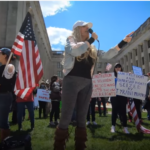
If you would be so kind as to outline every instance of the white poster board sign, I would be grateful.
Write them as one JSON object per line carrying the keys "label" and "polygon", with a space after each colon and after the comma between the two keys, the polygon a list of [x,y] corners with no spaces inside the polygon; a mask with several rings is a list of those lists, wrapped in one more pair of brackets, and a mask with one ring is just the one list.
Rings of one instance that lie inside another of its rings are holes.
{"label": "white poster board sign", "polygon": [[116,92],[115,83],[114,73],[105,73],[103,74],[98,74],[94,75],[92,80],[93,84],[93,87],[92,98],[97,97],[107,97],[116,96]]}
{"label": "white poster board sign", "polygon": [[39,105],[38,98],[37,100],[37,95],[35,95],[34,98],[34,107],[38,107]]}
{"label": "white poster board sign", "polygon": [[143,100],[145,100],[146,91],[147,83],[148,78],[145,76],[137,75],[129,73],[122,72],[118,72],[118,76],[116,90],[117,95],[119,95],[132,98]]}
{"label": "white poster board sign", "polygon": [[50,93],[51,91],[50,90],[38,89],[37,92],[37,97],[38,101],[40,101],[51,102],[50,98],[48,97],[50,97]]}

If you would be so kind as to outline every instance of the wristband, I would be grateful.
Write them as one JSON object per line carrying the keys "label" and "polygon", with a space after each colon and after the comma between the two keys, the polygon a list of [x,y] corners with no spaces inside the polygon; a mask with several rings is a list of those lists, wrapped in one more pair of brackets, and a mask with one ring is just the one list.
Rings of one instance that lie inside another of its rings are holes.
{"label": "wristband", "polygon": [[126,43],[123,39],[118,45],[119,48],[121,49],[123,46],[127,44],[127,41]]}
{"label": "wristband", "polygon": [[90,44],[91,45],[95,40],[92,36],[91,38],[87,40]]}

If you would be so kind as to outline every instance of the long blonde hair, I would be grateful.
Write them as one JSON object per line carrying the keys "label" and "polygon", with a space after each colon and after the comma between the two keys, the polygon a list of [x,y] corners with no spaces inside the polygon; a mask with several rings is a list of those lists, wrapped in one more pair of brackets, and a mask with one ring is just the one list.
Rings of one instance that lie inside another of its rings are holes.
{"label": "long blonde hair", "polygon": [[[86,59],[88,62],[88,56],[90,56],[92,58],[93,62],[94,63],[95,63],[97,56],[97,51],[95,47],[96,46],[91,45],[86,52],[81,55],[82,56],[77,56],[76,59],[77,57],[77,61],[82,61],[80,60]],[[73,30],[72,35],[74,38],[76,42],[82,42],[82,39],[80,31],[80,27],[77,27]]]}

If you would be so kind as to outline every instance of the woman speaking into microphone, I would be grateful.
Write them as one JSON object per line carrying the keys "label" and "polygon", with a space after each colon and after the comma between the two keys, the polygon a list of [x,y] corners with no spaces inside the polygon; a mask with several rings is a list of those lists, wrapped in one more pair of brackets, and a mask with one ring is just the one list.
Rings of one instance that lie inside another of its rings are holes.
{"label": "woman speaking into microphone", "polygon": [[76,104],[76,108],[77,116],[76,115],[77,126],[75,132],[75,149],[77,150],[81,150],[85,149],[85,142],[87,139],[86,128],[86,118],[90,100],[92,92],[92,75],[97,55],[96,51],[91,45],[98,37],[96,33],[93,32],[91,37],[89,39],[89,34],[88,29],[92,27],[92,23],[89,23],[81,21],[77,21],[74,25],[72,35],[67,38],[65,48],[64,67],[63,71],[64,75],[62,91],[62,103],[61,116],[59,124],[56,130],[55,135],[54,149],[57,150],[61,150],[65,149],[65,141],[68,137],[68,128],[73,112],[75,106]]}

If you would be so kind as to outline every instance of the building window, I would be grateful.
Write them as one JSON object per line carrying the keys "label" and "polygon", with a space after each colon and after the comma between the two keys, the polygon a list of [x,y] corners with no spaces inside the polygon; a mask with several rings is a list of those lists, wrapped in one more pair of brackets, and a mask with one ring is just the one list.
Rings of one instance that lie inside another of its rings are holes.
{"label": "building window", "polygon": [[61,66],[62,66],[60,62],[57,62],[57,68],[61,68]]}
{"label": "building window", "polygon": [[141,52],[143,52],[143,45],[141,45]]}
{"label": "building window", "polygon": [[136,66],[138,66],[138,61],[136,59]]}
{"label": "building window", "polygon": [[144,65],[144,57],[142,57],[142,65]]}
{"label": "building window", "polygon": [[128,61],[128,57],[126,55],[126,61]]}
{"label": "building window", "polygon": [[150,52],[149,54],[149,61],[150,59]]}
{"label": "building window", "polygon": [[60,71],[57,72],[58,77],[62,77],[62,72]]}
{"label": "building window", "polygon": [[148,40],[148,48],[150,48],[150,40]]}
{"label": "building window", "polygon": [[143,74],[145,74],[145,69],[143,69]]}
{"label": "building window", "polygon": [[127,67],[127,72],[128,70],[128,65]]}
{"label": "building window", "polygon": [[132,60],[132,53],[130,53],[131,58]]}

